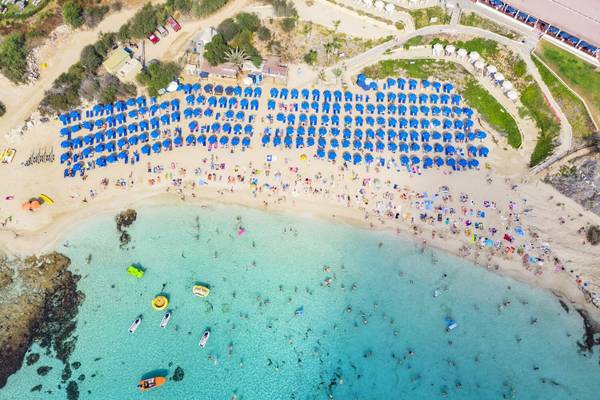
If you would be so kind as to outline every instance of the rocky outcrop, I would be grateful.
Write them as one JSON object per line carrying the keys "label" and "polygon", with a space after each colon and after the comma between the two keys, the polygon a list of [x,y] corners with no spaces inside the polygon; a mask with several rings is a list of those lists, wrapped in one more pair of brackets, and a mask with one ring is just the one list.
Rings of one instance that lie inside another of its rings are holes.
{"label": "rocky outcrop", "polygon": [[67,366],[69,357],[75,346],[75,339],[72,334],[76,326],[76,317],[79,305],[83,300],[83,294],[76,288],[80,277],[69,271],[70,260],[61,254],[55,252],[46,255],[29,257],[24,260],[17,259],[9,260],[5,257],[0,260],[0,276],[10,276],[10,280],[3,280],[6,284],[0,288],[0,352],[2,359],[0,366],[0,388],[4,387],[8,377],[21,367],[27,351],[33,342],[37,342],[42,347],[55,354]]}
{"label": "rocky outcrop", "polygon": [[125,246],[130,242],[131,238],[129,234],[126,229],[128,227],[132,225],[135,221],[137,217],[137,212],[132,209],[128,209],[123,211],[116,216],[116,221],[117,229],[120,233],[120,239],[121,247]]}

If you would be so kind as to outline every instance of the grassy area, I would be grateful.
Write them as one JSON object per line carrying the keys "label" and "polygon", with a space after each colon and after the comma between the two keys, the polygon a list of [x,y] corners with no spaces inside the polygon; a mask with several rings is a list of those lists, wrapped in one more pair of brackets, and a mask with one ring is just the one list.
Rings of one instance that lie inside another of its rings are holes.
{"label": "grassy area", "polygon": [[463,25],[477,27],[493,32],[506,37],[513,40],[521,40],[521,35],[511,30],[510,29],[481,16],[473,12],[469,13],[462,13],[460,17],[460,24]]}
{"label": "grassy area", "polygon": [[546,101],[537,83],[532,82],[522,91],[520,99],[522,103],[528,110],[528,114],[532,117],[540,131],[536,145],[530,159],[530,166],[535,166],[551,155],[556,145],[555,140],[558,135],[560,129],[560,125]]}
{"label": "grassy area", "polygon": [[498,42],[492,40],[480,38],[476,38],[466,41],[450,41],[442,39],[433,38],[430,42],[432,45],[437,43],[441,43],[445,46],[449,44],[453,45],[457,48],[463,48],[469,52],[475,51],[479,53],[482,57],[486,58],[495,56],[499,50]]}
{"label": "grassy area", "polygon": [[403,46],[405,50],[407,50],[411,48],[411,47],[425,45],[426,43],[425,38],[422,36],[418,35],[409,39],[405,42]]}
{"label": "grassy area", "polygon": [[425,8],[420,9],[408,10],[408,12],[414,20],[415,29],[419,29],[431,25],[444,25],[449,23],[451,19],[451,16],[445,12],[444,8],[437,6],[433,7]]}
{"label": "grassy area", "polygon": [[520,133],[514,119],[495,98],[472,78],[468,80],[466,85],[462,92],[464,99],[471,107],[475,108],[488,123],[497,131],[507,136],[509,145],[515,148],[520,147],[522,142]]}
{"label": "grassy area", "polygon": [[564,113],[573,129],[573,133],[576,138],[585,138],[591,135],[595,130],[593,123],[582,101],[574,94],[547,68],[534,56],[533,60],[537,67],[542,78],[550,90],[554,98],[558,103],[561,109]]}
{"label": "grassy area", "polygon": [[593,117],[597,123],[600,123],[600,73],[595,67],[572,54],[546,41],[542,40],[536,50],[536,54],[575,91],[584,99],[590,108]]}
{"label": "grassy area", "polygon": [[451,72],[455,71],[457,67],[455,63],[437,60],[427,59],[417,59],[413,60],[407,59],[396,59],[394,60],[385,60],[365,68],[362,72],[368,77],[374,79],[383,79],[392,76],[404,75],[416,79],[426,79],[440,71]]}
{"label": "grassy area", "polygon": [[43,0],[36,6],[34,6],[32,0],[27,4],[23,10],[20,10],[18,6],[14,4],[7,5],[7,12],[1,15],[0,16],[0,21],[5,20],[10,20],[25,19],[30,17],[35,14],[41,10],[47,5],[49,4],[50,0]]}

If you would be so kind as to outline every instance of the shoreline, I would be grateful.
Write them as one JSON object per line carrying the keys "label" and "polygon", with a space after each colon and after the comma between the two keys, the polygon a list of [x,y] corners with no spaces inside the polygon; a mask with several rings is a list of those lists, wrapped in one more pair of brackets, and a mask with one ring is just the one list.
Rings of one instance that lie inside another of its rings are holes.
{"label": "shoreline", "polygon": [[66,211],[52,218],[49,223],[35,230],[18,232],[18,237],[7,239],[7,231],[0,232],[0,250],[12,256],[22,257],[33,254],[39,255],[53,251],[60,251],[60,243],[77,225],[97,216],[115,215],[127,208],[170,206],[194,206],[231,205],[280,214],[292,214],[298,217],[311,217],[370,231],[382,231],[394,234],[402,240],[424,249],[428,247],[468,261],[476,266],[510,279],[549,291],[560,301],[581,314],[583,311],[588,317],[588,321],[596,331],[600,331],[600,310],[586,300],[584,294],[574,285],[570,285],[563,279],[542,279],[523,270],[518,260],[499,257],[495,255],[488,259],[488,266],[482,264],[482,258],[478,250],[465,252],[465,242],[454,238],[441,237],[431,238],[431,229],[425,225],[413,225],[413,229],[408,225],[399,223],[392,226],[367,222],[357,214],[354,207],[347,208],[331,204],[321,204],[304,199],[298,202],[266,205],[261,200],[246,193],[236,192],[230,193],[214,188],[205,188],[194,197],[186,196],[182,201],[182,194],[159,192],[146,189],[133,192],[125,191],[120,195],[114,196],[107,202],[94,202],[71,213]]}

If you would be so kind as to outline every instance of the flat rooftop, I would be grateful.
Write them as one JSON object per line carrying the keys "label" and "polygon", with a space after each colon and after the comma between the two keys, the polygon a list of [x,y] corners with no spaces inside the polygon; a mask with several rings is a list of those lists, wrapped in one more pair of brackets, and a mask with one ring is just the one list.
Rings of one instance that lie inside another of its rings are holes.
{"label": "flat rooftop", "polygon": [[587,42],[596,46],[600,46],[600,0],[505,0],[506,3],[548,23],[560,28],[573,35]]}

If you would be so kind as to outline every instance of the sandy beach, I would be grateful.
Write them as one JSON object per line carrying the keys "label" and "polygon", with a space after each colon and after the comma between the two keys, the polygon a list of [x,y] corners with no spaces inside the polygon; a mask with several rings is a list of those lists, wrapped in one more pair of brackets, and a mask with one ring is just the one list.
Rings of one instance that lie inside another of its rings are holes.
{"label": "sandy beach", "polygon": [[[61,247],[61,239],[71,228],[100,213],[113,213],[140,205],[182,203],[204,204],[213,202],[237,204],[277,212],[312,215],[371,229],[389,229],[421,246],[433,246],[471,260],[485,268],[552,291],[585,309],[597,320],[600,314],[591,301],[600,280],[594,261],[600,254],[599,248],[588,245],[580,228],[600,219],[539,181],[529,182],[502,175],[502,150],[496,149],[487,161],[488,169],[457,172],[446,170],[411,171],[348,165],[309,158],[301,162],[302,149],[249,148],[244,152],[224,148],[184,147],[157,155],[134,166],[124,165],[93,171],[84,178],[62,178],[62,166],[57,163],[25,167],[19,164],[29,156],[28,149],[49,146],[58,154],[58,120],[39,125],[17,145],[17,156],[11,165],[2,165],[3,184],[0,190],[0,247],[9,253],[17,255],[38,254]],[[52,197],[55,203],[33,212],[23,210],[20,203],[42,193]],[[523,238],[513,233],[516,226],[524,232]],[[494,246],[485,245],[483,237],[494,241]],[[528,263],[523,261],[524,253],[531,257]],[[510,235],[511,243],[502,238],[506,234]],[[520,247],[525,250],[519,254],[514,250]]]}

